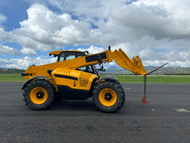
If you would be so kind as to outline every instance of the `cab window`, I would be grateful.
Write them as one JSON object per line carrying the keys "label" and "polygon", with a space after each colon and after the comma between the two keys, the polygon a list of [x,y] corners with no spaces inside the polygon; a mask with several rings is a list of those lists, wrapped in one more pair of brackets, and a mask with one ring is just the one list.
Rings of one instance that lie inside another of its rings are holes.
{"label": "cab window", "polygon": [[62,57],[61,55],[59,61],[64,61],[65,56],[63,55]]}
{"label": "cab window", "polygon": [[84,53],[80,53],[68,52],[64,52],[62,53],[61,53],[58,59],[58,61],[61,61],[68,60],[80,57],[84,56]]}
{"label": "cab window", "polygon": [[60,55],[60,57],[59,61],[61,61],[73,59],[75,58],[75,55]]}
{"label": "cab window", "polygon": [[76,70],[84,71],[82,72],[94,73],[94,71],[92,67],[93,66],[88,66],[84,67],[81,67]]}
{"label": "cab window", "polygon": [[70,56],[66,56],[66,60],[73,59],[75,58],[75,55],[68,55]]}

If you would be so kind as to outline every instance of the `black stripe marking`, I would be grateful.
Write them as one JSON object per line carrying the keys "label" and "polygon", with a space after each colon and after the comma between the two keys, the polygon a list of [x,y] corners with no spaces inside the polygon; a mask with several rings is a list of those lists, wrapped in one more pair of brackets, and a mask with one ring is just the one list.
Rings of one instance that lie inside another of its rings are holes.
{"label": "black stripe marking", "polygon": [[93,55],[91,56],[87,56],[86,59],[86,63],[96,61],[100,61],[107,58],[106,55],[106,53],[102,53],[100,54]]}
{"label": "black stripe marking", "polygon": [[69,76],[64,75],[54,74],[55,77],[64,78],[75,80],[78,80],[78,78]]}

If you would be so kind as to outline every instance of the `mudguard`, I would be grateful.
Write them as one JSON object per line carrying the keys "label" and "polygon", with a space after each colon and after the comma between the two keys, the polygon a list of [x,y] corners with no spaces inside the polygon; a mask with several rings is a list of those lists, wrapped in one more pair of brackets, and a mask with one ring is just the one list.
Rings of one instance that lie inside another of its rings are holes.
{"label": "mudguard", "polygon": [[21,89],[22,90],[25,88],[28,83],[35,79],[44,79],[48,76],[35,76],[37,77],[33,77],[27,80],[24,84]]}
{"label": "mudguard", "polygon": [[95,84],[96,84],[102,80],[103,80],[106,79],[104,80],[116,81],[118,79],[116,77],[109,75],[107,76],[106,76],[96,81]]}

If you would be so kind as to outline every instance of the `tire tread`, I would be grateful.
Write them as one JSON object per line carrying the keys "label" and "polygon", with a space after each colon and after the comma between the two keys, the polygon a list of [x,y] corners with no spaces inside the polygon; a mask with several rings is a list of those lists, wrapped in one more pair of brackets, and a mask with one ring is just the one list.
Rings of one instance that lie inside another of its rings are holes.
{"label": "tire tread", "polygon": [[[39,79],[32,81],[28,84],[26,86],[24,89],[23,94],[24,99],[23,99],[25,103],[30,109],[35,110],[42,110],[47,109],[53,104],[55,96],[55,89],[53,85],[48,81],[44,80],[37,80]],[[38,86],[45,87],[47,88],[49,93],[48,94],[48,98],[46,102],[42,104],[40,104],[38,105],[33,103],[30,99],[30,92],[33,88],[31,87],[35,87],[34,88]]]}
{"label": "tire tread", "polygon": [[[94,89],[92,93],[93,100],[95,104],[95,107],[102,112],[111,113],[116,112],[121,109],[121,108],[124,104],[125,100],[125,94],[123,89],[121,85],[117,80],[117,82],[113,81],[105,81],[103,82],[98,84]],[[97,93],[101,88],[102,87],[113,87],[117,89],[118,89],[118,93],[120,93],[116,96],[121,96],[117,99],[119,99],[118,103],[115,105],[113,105],[113,108],[111,107],[108,108],[104,106],[100,103],[99,102],[98,104],[99,100],[98,98],[97,100],[99,93]]]}

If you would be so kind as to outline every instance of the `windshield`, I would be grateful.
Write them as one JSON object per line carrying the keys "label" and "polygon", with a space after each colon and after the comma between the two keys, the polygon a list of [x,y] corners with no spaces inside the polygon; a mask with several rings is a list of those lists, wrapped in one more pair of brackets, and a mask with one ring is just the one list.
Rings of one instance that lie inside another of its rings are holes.
{"label": "windshield", "polygon": [[70,51],[72,52],[64,52],[60,53],[59,57],[58,58],[58,62],[61,61],[68,60],[80,57],[84,56],[85,54],[81,52],[74,52]]}

